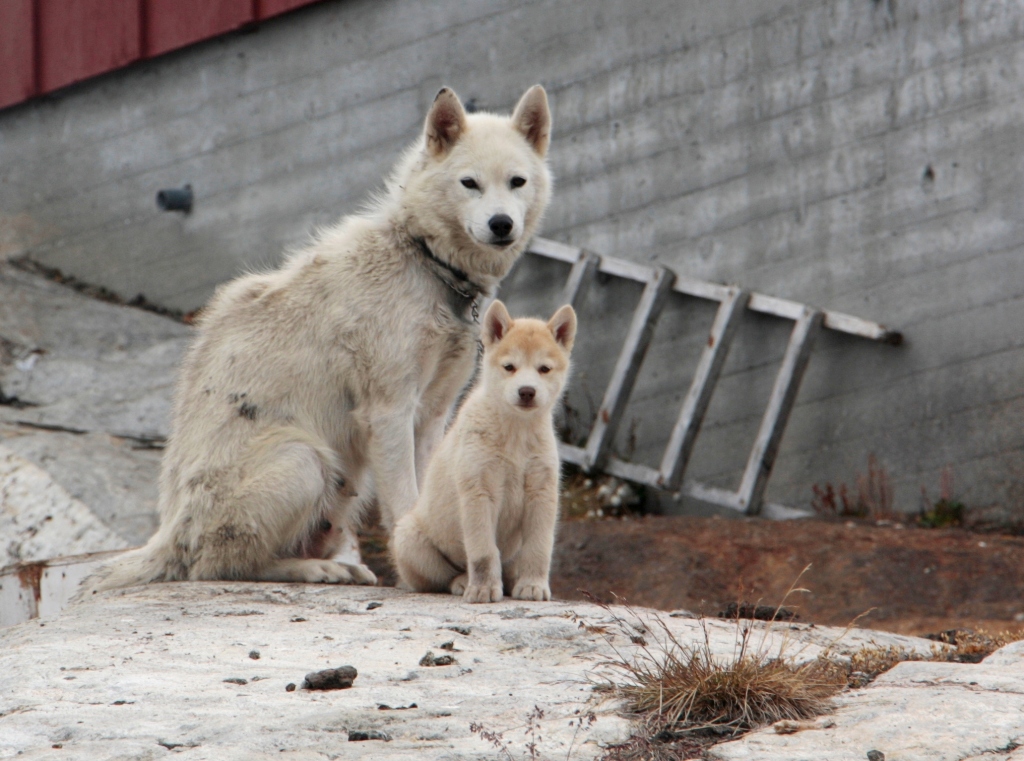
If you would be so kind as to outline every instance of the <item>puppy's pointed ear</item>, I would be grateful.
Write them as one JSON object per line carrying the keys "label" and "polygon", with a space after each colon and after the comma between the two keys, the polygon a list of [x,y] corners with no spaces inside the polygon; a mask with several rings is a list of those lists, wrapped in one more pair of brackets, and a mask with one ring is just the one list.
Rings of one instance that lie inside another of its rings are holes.
{"label": "puppy's pointed ear", "polygon": [[576,334],[577,324],[576,314],[572,306],[566,304],[556,311],[548,323],[548,327],[557,342],[564,347],[566,352],[570,352],[573,346]]}
{"label": "puppy's pointed ear", "polygon": [[521,98],[512,115],[512,121],[516,129],[521,132],[537,153],[542,157],[546,155],[550,140],[551,118],[546,92],[541,85],[533,85]]}
{"label": "puppy's pointed ear", "polygon": [[504,304],[499,300],[495,300],[487,310],[484,317],[481,338],[482,342],[486,348],[500,341],[507,333],[512,322],[511,318]]}
{"label": "puppy's pointed ear", "polygon": [[466,129],[466,116],[463,106],[454,91],[447,87],[441,89],[437,95],[427,116],[424,130],[428,152],[436,158],[443,157],[454,146]]}

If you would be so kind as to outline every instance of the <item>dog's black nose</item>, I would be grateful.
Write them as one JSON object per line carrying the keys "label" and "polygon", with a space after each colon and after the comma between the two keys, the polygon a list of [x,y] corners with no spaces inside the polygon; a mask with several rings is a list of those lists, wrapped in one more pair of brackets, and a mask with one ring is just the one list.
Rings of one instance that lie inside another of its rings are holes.
{"label": "dog's black nose", "polygon": [[493,234],[498,238],[504,238],[508,237],[512,230],[514,225],[513,221],[509,215],[505,214],[496,214],[489,219],[489,227]]}
{"label": "dog's black nose", "polygon": [[519,388],[518,393],[520,400],[525,403],[529,403],[533,401],[537,392],[534,387],[527,386]]}

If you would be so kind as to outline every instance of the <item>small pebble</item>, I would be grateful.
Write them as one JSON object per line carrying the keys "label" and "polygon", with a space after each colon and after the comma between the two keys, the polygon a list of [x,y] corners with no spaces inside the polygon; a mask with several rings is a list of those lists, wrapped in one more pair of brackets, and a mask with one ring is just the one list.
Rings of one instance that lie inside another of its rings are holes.
{"label": "small pebble", "polygon": [[388,742],[392,739],[389,734],[376,730],[356,730],[349,732],[348,739],[350,742],[374,740],[378,740]]}
{"label": "small pebble", "polygon": [[245,685],[249,682],[243,678],[227,678],[223,680],[223,682],[241,685]]}
{"label": "small pebble", "polygon": [[251,650],[248,655],[249,658],[255,660],[259,660],[260,658],[260,652],[257,650]]}
{"label": "small pebble", "polygon": [[365,610],[373,610],[382,607],[382,602],[373,601],[368,603]]}
{"label": "small pebble", "polygon": [[867,752],[867,757],[868,761],[885,761],[885,754],[877,750],[871,750]]}
{"label": "small pebble", "polygon": [[294,683],[288,683],[285,688],[287,692],[292,692],[296,690],[296,684]]}
{"label": "small pebble", "polygon": [[419,662],[419,665],[424,667],[441,666],[447,666],[456,663],[456,659],[450,655],[435,656],[432,651],[428,651]]}

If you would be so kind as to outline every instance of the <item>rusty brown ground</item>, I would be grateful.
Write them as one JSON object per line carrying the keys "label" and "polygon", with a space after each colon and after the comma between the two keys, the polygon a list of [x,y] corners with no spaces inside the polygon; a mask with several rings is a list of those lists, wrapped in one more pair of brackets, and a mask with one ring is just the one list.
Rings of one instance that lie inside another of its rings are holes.
{"label": "rusty brown ground", "polygon": [[732,600],[778,604],[805,567],[810,566],[798,583],[809,592],[791,594],[787,602],[805,621],[843,626],[862,615],[857,625],[910,634],[924,634],[954,628],[1016,629],[1024,626],[1015,616],[1024,613],[1024,537],[974,533],[960,529],[897,528],[861,522],[814,519],[794,521],[648,516],[626,520],[576,521],[562,524],[553,576],[553,593],[572,600],[584,590],[605,599],[613,592],[634,604],[668,610],[680,608],[714,615]]}
{"label": "rusty brown ground", "polygon": [[[669,611],[679,609],[715,615],[730,602],[743,601],[778,604],[805,567],[810,566],[798,583],[810,592],[791,594],[787,602],[805,621],[844,626],[858,617],[860,626],[919,635],[955,628],[983,628],[991,631],[1024,628],[1024,588],[1024,537],[971,532],[960,529],[897,528],[861,522],[814,519],[781,522],[765,520],[647,516],[638,518],[570,521],[560,525],[552,577],[553,594],[562,600],[582,599],[584,591],[608,601],[613,593],[633,604]],[[370,529],[363,537],[364,556],[385,582],[395,583],[387,563],[383,531]]]}

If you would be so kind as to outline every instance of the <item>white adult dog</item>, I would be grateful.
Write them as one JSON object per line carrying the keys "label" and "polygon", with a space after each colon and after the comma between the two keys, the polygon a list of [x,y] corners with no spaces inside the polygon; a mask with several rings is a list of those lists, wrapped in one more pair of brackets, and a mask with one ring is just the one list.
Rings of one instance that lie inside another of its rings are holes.
{"label": "white adult dog", "polygon": [[344,530],[352,530],[372,492],[389,527],[416,503],[419,479],[442,435],[450,408],[474,370],[479,330],[475,317],[478,299],[492,291],[534,235],[549,201],[551,180],[546,161],[551,119],[545,90],[538,84],[524,94],[510,117],[484,113],[467,114],[453,90],[441,89],[427,116],[422,138],[406,152],[387,183],[386,192],[365,211],[324,230],[272,272],[243,276],[221,287],[203,313],[196,338],[184,361],[176,393],[172,430],[160,475],[160,529],[142,549],[131,551],[84,583],[82,594],[153,581],[230,579],[373,584],[376,578],[365,565],[335,562]]}

